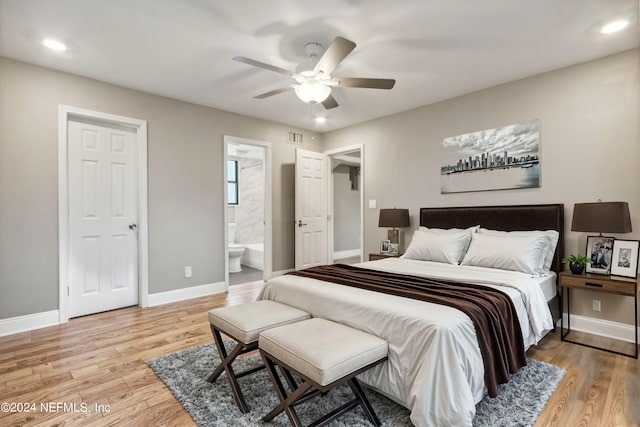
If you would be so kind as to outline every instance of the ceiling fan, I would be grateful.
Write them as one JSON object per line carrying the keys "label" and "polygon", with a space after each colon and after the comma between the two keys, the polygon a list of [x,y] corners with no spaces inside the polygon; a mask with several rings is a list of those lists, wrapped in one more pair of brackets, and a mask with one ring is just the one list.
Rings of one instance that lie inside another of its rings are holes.
{"label": "ceiling fan", "polygon": [[294,72],[241,56],[234,56],[233,60],[286,75],[295,79],[297,83],[258,95],[253,98],[262,99],[294,89],[297,96],[306,103],[321,103],[325,109],[331,109],[337,107],[338,103],[331,94],[332,87],[352,87],[382,89],[392,89],[395,83],[394,79],[354,78],[331,77],[331,74],[357,45],[353,42],[341,37],[336,37],[319,59],[317,59],[322,51],[322,46],[317,43],[308,43],[304,49],[311,60],[301,63]]}

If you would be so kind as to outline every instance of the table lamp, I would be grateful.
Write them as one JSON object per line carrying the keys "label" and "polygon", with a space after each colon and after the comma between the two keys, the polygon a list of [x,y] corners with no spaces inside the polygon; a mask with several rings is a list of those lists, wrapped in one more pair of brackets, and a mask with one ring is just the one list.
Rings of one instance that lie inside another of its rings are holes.
{"label": "table lamp", "polygon": [[586,232],[598,232],[601,237],[603,233],[627,233],[632,232],[632,228],[629,209],[627,202],[596,202],[594,203],[576,203],[574,206],[571,231]]}
{"label": "table lamp", "polygon": [[391,209],[380,209],[378,227],[392,227],[392,229],[388,231],[388,240],[392,243],[399,244],[399,231],[395,227],[409,227],[410,225],[409,213],[408,209],[398,209],[395,208]]}

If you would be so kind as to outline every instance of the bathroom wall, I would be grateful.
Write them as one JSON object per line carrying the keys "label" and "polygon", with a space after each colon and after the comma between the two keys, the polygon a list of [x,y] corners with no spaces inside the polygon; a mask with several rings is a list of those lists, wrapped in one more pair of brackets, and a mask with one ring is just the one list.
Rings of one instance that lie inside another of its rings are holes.
{"label": "bathroom wall", "polygon": [[265,178],[264,163],[262,160],[253,158],[233,158],[239,161],[239,205],[234,207],[234,219],[237,224],[236,239],[236,243],[264,243],[264,192]]}

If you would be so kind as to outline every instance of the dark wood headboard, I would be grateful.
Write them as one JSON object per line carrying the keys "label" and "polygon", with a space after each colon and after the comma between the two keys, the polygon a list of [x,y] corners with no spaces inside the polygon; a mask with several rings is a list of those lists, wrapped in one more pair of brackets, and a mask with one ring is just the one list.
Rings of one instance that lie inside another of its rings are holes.
{"label": "dark wood headboard", "polygon": [[564,257],[564,204],[544,204],[539,205],[489,206],[465,207],[429,208],[420,208],[420,225],[433,228],[465,228],[476,225],[491,229],[507,231],[524,230],[555,230],[559,232],[559,238],[551,269],[557,273],[562,271],[563,266],[561,261]]}

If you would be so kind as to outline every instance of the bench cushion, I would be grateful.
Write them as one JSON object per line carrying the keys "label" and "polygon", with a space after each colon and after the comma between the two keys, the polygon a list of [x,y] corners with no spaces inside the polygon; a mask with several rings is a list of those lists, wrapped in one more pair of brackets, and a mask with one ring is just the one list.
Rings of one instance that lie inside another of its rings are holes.
{"label": "bench cushion", "polygon": [[320,318],[314,318],[267,330],[260,334],[259,343],[259,348],[263,350],[286,365],[320,385],[324,386],[344,377],[355,371],[387,356],[388,345],[385,340],[353,328]]}
{"label": "bench cushion", "polygon": [[257,341],[260,333],[267,329],[311,318],[309,314],[302,310],[270,300],[262,300],[255,302],[233,306],[217,308],[209,311],[208,314],[209,322],[224,333],[241,342],[247,344]]}

